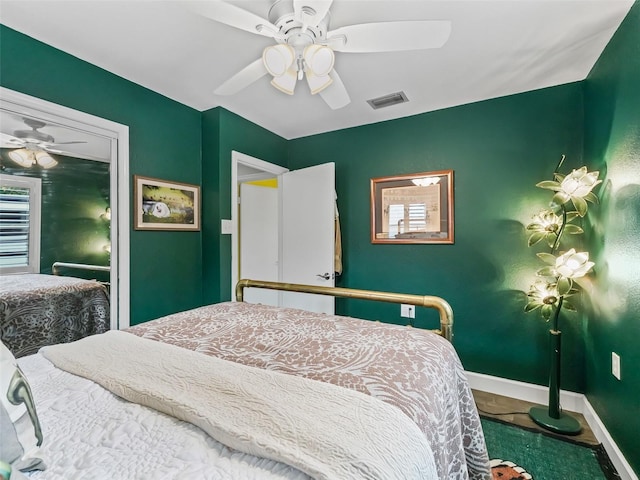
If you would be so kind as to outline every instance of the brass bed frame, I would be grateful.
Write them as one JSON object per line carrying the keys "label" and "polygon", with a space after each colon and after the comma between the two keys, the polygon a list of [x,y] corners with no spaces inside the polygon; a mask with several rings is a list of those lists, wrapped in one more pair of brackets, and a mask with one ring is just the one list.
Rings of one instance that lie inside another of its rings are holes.
{"label": "brass bed frame", "polygon": [[246,279],[241,279],[236,286],[235,292],[237,301],[242,302],[244,297],[243,292],[244,288],[257,288],[324,295],[365,300],[379,301],[391,303],[404,304],[436,309],[439,313],[440,319],[440,328],[431,330],[452,342],[453,335],[453,312],[451,306],[444,299],[434,296],[424,296],[408,294],[391,293],[378,291],[335,287],[317,286],[265,281]]}
{"label": "brass bed frame", "polygon": [[67,268],[84,270],[97,271],[101,271],[110,272],[110,266],[103,266],[83,264],[76,263],[60,262],[55,261],[52,265],[52,275],[60,275],[59,269],[62,267]]}
{"label": "brass bed frame", "polygon": [[[73,263],[56,261],[52,265],[52,274],[56,276],[60,276],[60,268],[64,268],[71,269],[91,271],[100,272],[111,272],[110,266],[104,266],[85,264]],[[110,282],[104,281],[96,281],[99,283],[110,289]]]}

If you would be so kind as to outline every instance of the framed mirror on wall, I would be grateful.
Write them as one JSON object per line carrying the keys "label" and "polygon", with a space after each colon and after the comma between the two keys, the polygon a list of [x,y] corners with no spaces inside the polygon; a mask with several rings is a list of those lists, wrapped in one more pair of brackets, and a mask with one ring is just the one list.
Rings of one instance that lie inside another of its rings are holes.
{"label": "framed mirror on wall", "polygon": [[[54,263],[74,266],[71,273],[82,278],[84,269],[78,269],[77,265],[95,266],[103,270],[88,272],[93,280],[102,274],[110,285],[110,329],[126,328],[130,325],[129,296],[129,134],[127,126],[0,86],[0,168],[3,174],[18,178],[39,178],[42,184],[40,203],[54,208],[53,214],[43,215],[37,239],[39,243],[34,252],[44,262],[33,273],[49,273],[54,271]],[[53,192],[62,192],[63,196],[53,196]],[[69,240],[73,235],[78,237],[77,242]],[[84,256],[79,259],[71,254]]]}
{"label": "framed mirror on wall", "polygon": [[454,244],[454,209],[453,186],[453,170],[436,171],[375,178],[371,179],[371,242],[375,244]]}

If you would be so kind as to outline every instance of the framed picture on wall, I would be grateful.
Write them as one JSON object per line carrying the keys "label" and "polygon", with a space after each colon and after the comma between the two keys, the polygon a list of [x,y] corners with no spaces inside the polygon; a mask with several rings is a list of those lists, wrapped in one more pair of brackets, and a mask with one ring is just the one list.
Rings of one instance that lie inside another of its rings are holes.
{"label": "framed picture on wall", "polygon": [[171,182],[158,179],[134,175],[134,230],[161,230],[200,231],[200,202],[200,186],[176,182]]}
{"label": "framed picture on wall", "polygon": [[427,243],[454,244],[453,203],[453,170],[443,170],[439,171],[375,178],[371,179],[371,242],[387,244],[408,244]]}

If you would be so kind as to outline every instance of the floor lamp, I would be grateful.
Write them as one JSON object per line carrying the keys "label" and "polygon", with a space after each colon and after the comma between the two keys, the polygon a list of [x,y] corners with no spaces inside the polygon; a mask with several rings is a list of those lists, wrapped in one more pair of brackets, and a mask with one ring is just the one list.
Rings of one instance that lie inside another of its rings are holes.
{"label": "floor lamp", "polygon": [[[525,308],[527,312],[540,308],[543,318],[549,321],[553,315],[552,327],[549,331],[550,364],[549,381],[549,398],[548,407],[532,407],[528,412],[533,421],[544,428],[557,433],[575,435],[581,432],[581,425],[575,418],[561,411],[560,402],[561,346],[562,333],[559,328],[559,317],[562,309],[577,310],[565,298],[577,293],[573,280],[587,274],[595,264],[589,261],[589,252],[577,252],[572,248],[565,253],[556,257],[554,254],[560,246],[560,240],[563,234],[582,234],[584,229],[570,222],[576,218],[585,217],[587,210],[587,201],[597,203],[598,197],[590,191],[602,181],[598,180],[599,172],[587,172],[585,165],[566,176],[557,172],[566,158],[563,155],[554,173],[554,180],[540,182],[536,186],[554,191],[549,210],[545,210],[534,217],[534,221],[525,228],[532,232],[527,243],[531,246],[545,239],[551,248],[551,253],[540,253],[536,255],[548,265],[538,271],[537,276],[547,279],[535,282],[527,293],[529,300]],[[570,200],[576,210],[568,212],[566,206]]]}

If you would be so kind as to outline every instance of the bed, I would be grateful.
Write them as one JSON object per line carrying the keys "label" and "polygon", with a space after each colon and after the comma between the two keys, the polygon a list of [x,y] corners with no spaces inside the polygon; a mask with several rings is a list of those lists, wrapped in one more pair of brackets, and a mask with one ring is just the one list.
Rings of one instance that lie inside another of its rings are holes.
{"label": "bed", "polygon": [[481,425],[464,371],[450,341],[454,320],[448,303],[435,297],[241,280],[236,295],[242,301],[244,288],[267,288],[411,304],[439,310],[441,321],[436,332],[351,318],[238,302],[225,302],[174,314],[120,331],[92,336],[71,344],[45,347],[40,353],[19,359],[19,365],[31,388],[44,441],[34,456],[45,460],[47,469],[29,472],[31,478],[41,480],[74,478],[145,479],[149,478],[328,479],[368,478],[375,479],[491,479]]}
{"label": "bed", "polygon": [[0,334],[2,340],[17,358],[36,353],[41,346],[74,341],[89,335],[106,332],[110,327],[110,314],[109,295],[104,283],[72,277],[41,274],[17,274],[0,276]]}

